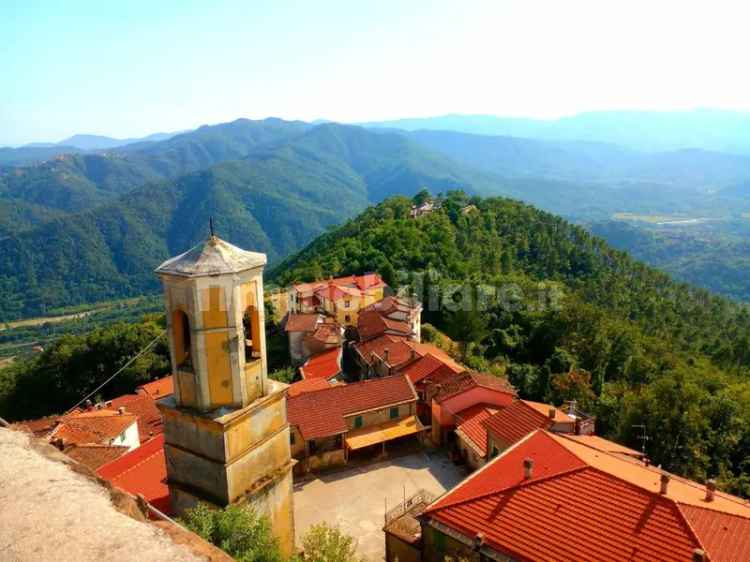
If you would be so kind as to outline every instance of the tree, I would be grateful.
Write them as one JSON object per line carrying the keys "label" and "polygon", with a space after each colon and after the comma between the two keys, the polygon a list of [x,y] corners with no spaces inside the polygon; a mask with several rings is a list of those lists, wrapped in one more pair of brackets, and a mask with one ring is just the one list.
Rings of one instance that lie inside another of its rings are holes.
{"label": "tree", "polygon": [[303,538],[304,559],[309,562],[359,562],[363,559],[357,554],[354,539],[344,533],[337,527],[331,526],[326,523],[320,523],[311,527]]}
{"label": "tree", "polygon": [[223,509],[214,509],[204,503],[200,503],[193,508],[187,510],[181,521],[186,527],[224,551],[239,562],[282,562],[283,558],[277,540],[272,534],[269,519],[259,515],[248,506],[230,505]]}
{"label": "tree", "polygon": [[432,198],[432,196],[428,189],[423,187],[413,198],[413,203],[417,206],[421,205]]}

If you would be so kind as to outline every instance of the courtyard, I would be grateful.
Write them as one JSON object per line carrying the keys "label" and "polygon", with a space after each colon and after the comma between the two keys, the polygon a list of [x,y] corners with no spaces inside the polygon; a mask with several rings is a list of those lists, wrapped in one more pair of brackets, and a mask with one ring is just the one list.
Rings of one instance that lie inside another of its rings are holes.
{"label": "courtyard", "polygon": [[310,526],[322,522],[337,525],[345,532],[356,539],[358,552],[368,561],[379,561],[384,559],[385,551],[384,535],[382,531],[385,511],[392,508],[409,496],[422,489],[438,495],[451,488],[465,477],[464,468],[455,466],[442,451],[418,451],[408,455],[321,475],[312,479],[296,482],[294,488],[294,506],[297,544]]}

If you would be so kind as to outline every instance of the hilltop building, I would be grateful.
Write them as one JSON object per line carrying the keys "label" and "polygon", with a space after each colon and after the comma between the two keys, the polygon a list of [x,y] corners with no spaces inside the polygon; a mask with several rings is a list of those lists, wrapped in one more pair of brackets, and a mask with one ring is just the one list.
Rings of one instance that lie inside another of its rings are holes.
{"label": "hilltop building", "polygon": [[220,506],[237,503],[248,503],[260,513],[269,517],[273,531],[287,555],[291,554],[294,543],[294,523],[292,503],[292,466],[289,429],[286,413],[286,385],[267,378],[262,274],[267,256],[239,249],[213,235],[185,253],[164,262],[155,270],[163,284],[174,389],[174,394],[159,401],[158,405],[164,419],[164,449],[171,506],[174,513],[179,514],[201,500]]}
{"label": "hilltop building", "polygon": [[356,326],[359,314],[362,309],[384,298],[388,286],[378,273],[367,273],[362,275],[355,275],[294,285],[289,292],[289,314],[296,314],[322,313],[334,319],[339,324],[343,326]]}
{"label": "hilltop building", "polygon": [[337,322],[319,313],[288,314],[283,323],[288,337],[290,357],[292,364],[296,366],[301,365],[311,357],[334,348],[340,348],[344,339],[344,330]]}

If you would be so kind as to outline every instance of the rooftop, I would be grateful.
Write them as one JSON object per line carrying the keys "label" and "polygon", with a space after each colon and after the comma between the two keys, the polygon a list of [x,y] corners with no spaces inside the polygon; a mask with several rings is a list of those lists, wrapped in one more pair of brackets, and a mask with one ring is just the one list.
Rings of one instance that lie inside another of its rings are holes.
{"label": "rooftop", "polygon": [[498,411],[498,407],[493,405],[483,404],[477,404],[456,413],[457,422],[456,433],[466,437],[474,447],[480,456],[485,457],[487,452],[487,432],[482,422]]}
{"label": "rooftop", "polygon": [[64,448],[63,452],[69,457],[74,460],[94,471],[104,464],[116,459],[129,451],[128,447],[96,444],[73,444]]}
{"label": "rooftop", "polygon": [[512,385],[506,379],[488,374],[471,371],[464,371],[455,377],[451,377],[446,381],[441,383],[433,398],[436,402],[441,403],[474,388],[480,387],[506,393],[515,394],[516,392]]}
{"label": "rooftop", "polygon": [[309,332],[314,330],[321,318],[319,314],[315,313],[301,313],[299,314],[289,314],[286,319],[285,326],[285,332]]}
{"label": "rooftop", "polygon": [[132,414],[119,412],[114,410],[102,409],[71,414],[61,418],[61,422],[48,437],[52,439],[61,439],[65,445],[70,444],[82,444],[103,443],[115,438],[125,431],[128,427],[137,422],[137,417]]}
{"label": "rooftop", "polygon": [[158,274],[191,277],[208,276],[235,273],[260,267],[266,264],[267,259],[265,254],[246,251],[231,244],[215,236],[210,236],[207,240],[195,246],[186,252],[163,262],[155,271]]}
{"label": "rooftop", "polygon": [[115,487],[134,495],[143,495],[146,501],[164,513],[170,514],[171,510],[167,480],[167,471],[164,450],[164,436],[160,435],[126,454],[100,467],[96,472],[98,476],[112,483]]}
{"label": "rooftop", "polygon": [[[132,395],[124,395],[105,402],[107,408],[117,409],[121,407],[125,408],[126,413],[136,416],[138,425],[139,439],[141,444],[154,436],[163,433],[163,419],[156,405],[156,401],[150,394],[144,393]],[[163,398],[172,394],[170,393],[160,397]]]}
{"label": "rooftop", "polygon": [[171,375],[169,375],[142,385],[137,388],[137,392],[145,393],[150,396],[155,400],[157,400],[166,396],[173,394],[174,390],[173,380]]}
{"label": "rooftop", "polygon": [[[487,431],[495,438],[501,441],[507,446],[512,445],[530,433],[538,429],[546,429],[558,422],[558,417],[563,415],[566,422],[573,422],[573,420],[553,406],[524,400],[516,400],[511,404],[482,422]],[[555,418],[554,423],[548,415],[551,409],[555,409]]]}
{"label": "rooftop", "polygon": [[366,273],[362,275],[353,275],[344,277],[334,278],[307,283],[302,283],[294,285],[294,289],[304,297],[315,294],[324,299],[337,299],[346,295],[353,296],[361,296],[362,294],[371,290],[388,287],[378,273]]}
{"label": "rooftop", "polygon": [[[750,559],[750,541],[745,540],[750,530],[750,505],[739,498],[718,492],[709,501],[705,486],[670,474],[666,493],[660,493],[662,471],[621,454],[608,453],[604,449],[620,450],[617,444],[606,446],[603,439],[589,440],[537,430],[507,450],[426,509],[427,515],[472,539],[481,531],[487,545],[496,551],[521,560],[552,559],[558,560],[579,559],[584,552],[588,561],[636,560],[691,561],[694,549],[703,549],[711,562],[727,562]],[[524,466],[527,459],[532,461],[531,475],[526,478]]]}
{"label": "rooftop", "polygon": [[290,384],[287,393],[288,397],[294,397],[304,393],[329,388],[331,385],[326,378],[310,378],[308,379],[304,379]]}
{"label": "rooftop", "polygon": [[336,347],[310,357],[300,368],[301,375],[305,379],[315,379],[315,378],[328,380],[336,376],[341,373],[342,347]]}
{"label": "rooftop", "polygon": [[345,385],[336,385],[328,388],[287,397],[287,410],[289,423],[298,426],[305,440],[319,438],[344,433],[348,430],[344,417],[371,410],[385,408],[391,405],[412,401],[416,401],[417,397],[412,385],[404,375],[393,376],[373,379]]}
{"label": "rooftop", "polygon": [[357,323],[357,329],[359,336],[362,340],[368,340],[384,334],[387,332],[407,337],[411,335],[412,331],[409,323],[388,318],[384,316],[379,312],[375,310],[366,310],[360,313]]}

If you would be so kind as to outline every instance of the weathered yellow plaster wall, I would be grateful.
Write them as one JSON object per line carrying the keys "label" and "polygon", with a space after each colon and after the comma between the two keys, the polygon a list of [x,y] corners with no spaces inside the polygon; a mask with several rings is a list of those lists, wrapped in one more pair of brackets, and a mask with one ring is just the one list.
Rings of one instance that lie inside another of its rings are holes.
{"label": "weathered yellow plaster wall", "polygon": [[210,402],[213,407],[225,406],[233,404],[233,395],[232,376],[229,352],[228,354],[229,337],[226,332],[211,332],[204,334],[205,341],[207,370],[209,386]]}

